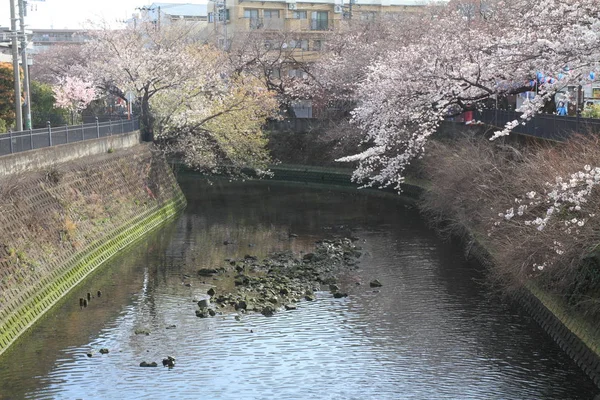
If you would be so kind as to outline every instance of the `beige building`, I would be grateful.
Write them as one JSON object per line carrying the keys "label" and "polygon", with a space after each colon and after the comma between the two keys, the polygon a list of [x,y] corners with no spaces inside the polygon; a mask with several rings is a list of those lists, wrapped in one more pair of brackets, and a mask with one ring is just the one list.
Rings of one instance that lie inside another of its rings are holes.
{"label": "beige building", "polygon": [[[279,66],[273,65],[270,74],[275,83],[284,76],[295,78],[307,77],[305,67],[319,58],[330,33],[342,27],[346,20],[373,21],[384,16],[399,15],[419,10],[429,0],[308,0],[302,1],[288,0],[211,0],[208,4],[208,21],[213,27],[213,37],[217,45],[222,48],[229,48],[232,38],[241,36],[243,40],[252,40],[252,33],[256,33],[261,45],[264,40],[264,49],[274,49],[271,53],[280,60]],[[296,118],[313,118],[313,108],[310,100],[297,100],[291,105]]]}
{"label": "beige building", "polygon": [[297,38],[284,45],[293,48],[296,53],[303,53],[303,58],[309,61],[317,56],[328,33],[340,27],[342,20],[347,19],[373,20],[384,14],[391,15],[415,11],[427,2],[423,0],[354,0],[350,3],[346,0],[309,0],[300,2],[295,0],[211,0],[208,5],[208,21],[213,27],[215,34],[223,47],[225,38],[229,40],[237,34],[257,31],[268,37],[268,32],[289,32],[291,38],[295,34]]}

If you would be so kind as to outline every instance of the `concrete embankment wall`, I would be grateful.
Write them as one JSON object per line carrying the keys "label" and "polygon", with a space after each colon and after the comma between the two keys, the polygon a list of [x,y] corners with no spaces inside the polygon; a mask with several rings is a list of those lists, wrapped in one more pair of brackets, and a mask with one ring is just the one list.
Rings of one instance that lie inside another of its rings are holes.
{"label": "concrete embankment wall", "polygon": [[[0,353],[4,352],[10,345],[65,294],[97,267],[121,250],[173,217],[185,206],[185,199],[164,157],[153,151],[150,144],[140,144],[138,134],[127,134],[96,140],[65,145],[47,149],[8,156],[15,163],[0,158],[3,168],[0,174]],[[33,159],[39,159],[34,168],[27,163]],[[62,163],[51,163],[53,156]]]}
{"label": "concrete embankment wall", "polygon": [[22,152],[0,157],[0,177],[21,172],[38,170],[49,167],[58,163],[66,162],[100,154],[106,154],[111,148],[112,150],[129,148],[141,144],[141,137],[140,130],[128,133],[73,143],[43,148],[32,151]]}
{"label": "concrete embankment wall", "polygon": [[[514,293],[514,298],[534,319],[598,386],[600,386],[600,338],[597,334],[598,329],[588,329],[587,323],[571,313],[549,296],[533,287]],[[288,165],[271,168],[274,173],[273,179],[277,180],[303,182],[313,185],[318,184],[341,186],[355,186],[350,180],[350,172],[337,169],[303,166]],[[493,261],[487,251],[474,241],[465,244],[465,252],[467,256],[488,267],[492,267]],[[403,196],[416,201],[424,189],[417,185],[405,184],[403,191]]]}

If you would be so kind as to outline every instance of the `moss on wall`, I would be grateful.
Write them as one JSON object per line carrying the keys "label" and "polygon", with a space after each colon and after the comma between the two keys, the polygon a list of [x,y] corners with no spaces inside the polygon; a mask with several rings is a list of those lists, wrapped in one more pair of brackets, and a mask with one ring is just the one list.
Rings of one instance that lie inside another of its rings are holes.
{"label": "moss on wall", "polygon": [[48,170],[5,177],[0,180],[0,354],[67,292],[98,266],[122,249],[174,216],[185,206],[185,199],[169,167],[161,154],[152,152],[151,145],[141,145],[133,148],[60,165]]}

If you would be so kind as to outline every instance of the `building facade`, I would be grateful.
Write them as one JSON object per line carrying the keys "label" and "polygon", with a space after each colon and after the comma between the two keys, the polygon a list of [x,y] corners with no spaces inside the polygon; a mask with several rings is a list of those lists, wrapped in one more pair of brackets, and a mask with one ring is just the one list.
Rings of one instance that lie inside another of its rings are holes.
{"label": "building facade", "polygon": [[31,53],[36,54],[44,52],[52,49],[52,46],[61,45],[81,45],[87,42],[90,38],[88,33],[84,30],[62,29],[33,29],[31,38],[32,48]]}
{"label": "building facade", "polygon": [[[304,1],[288,0],[211,0],[208,5],[208,20],[221,44],[226,40],[231,40],[236,34],[252,32],[259,32],[268,36],[268,32],[284,32],[295,33],[297,37],[293,42],[286,45],[302,52],[319,52],[328,33],[340,27],[342,20],[347,19],[374,20],[381,15],[391,15],[412,12],[423,6],[426,2],[415,0],[353,0],[349,2],[342,0],[308,0]],[[318,56],[318,54],[306,54],[309,60]]]}

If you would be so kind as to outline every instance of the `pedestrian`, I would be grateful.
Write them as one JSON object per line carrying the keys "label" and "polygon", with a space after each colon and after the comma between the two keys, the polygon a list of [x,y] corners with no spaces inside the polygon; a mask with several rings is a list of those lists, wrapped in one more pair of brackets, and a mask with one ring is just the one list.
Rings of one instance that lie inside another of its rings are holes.
{"label": "pedestrian", "polygon": [[566,116],[567,114],[567,109],[563,101],[559,102],[557,109],[556,108],[557,115],[562,116]]}

